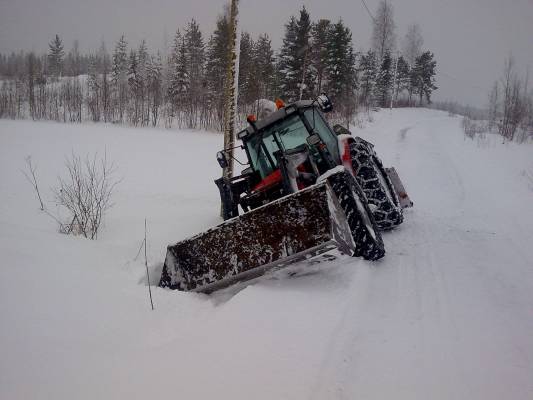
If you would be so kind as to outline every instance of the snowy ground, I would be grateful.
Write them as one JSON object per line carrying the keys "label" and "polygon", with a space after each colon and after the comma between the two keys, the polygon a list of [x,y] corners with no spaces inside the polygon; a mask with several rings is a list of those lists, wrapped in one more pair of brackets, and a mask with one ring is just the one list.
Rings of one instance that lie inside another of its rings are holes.
{"label": "snowy ground", "polygon": [[[302,266],[307,273],[290,278],[283,274],[271,275],[239,291],[235,288],[210,296],[153,289],[155,311],[150,311],[142,259],[134,260],[144,235],[144,217],[148,219],[149,261],[154,281],[163,259],[166,245],[218,223],[218,192],[212,181],[221,173],[214,157],[223,140],[219,134],[132,129],[98,125],[71,125],[0,120],[0,399],[127,399],[165,398],[276,399],[533,399],[533,146],[502,145],[497,137],[474,141],[464,141],[459,120],[437,111],[405,109],[377,113],[374,123],[357,133],[374,142],[386,165],[396,165],[415,203],[402,227],[384,235],[388,256],[377,264],[340,256],[336,261]],[[57,234],[55,223],[39,211],[31,189],[21,173],[26,155],[31,155],[50,210],[54,208],[48,188],[54,184],[65,159],[72,151],[81,154],[106,151],[122,178],[100,239],[92,241]]]}

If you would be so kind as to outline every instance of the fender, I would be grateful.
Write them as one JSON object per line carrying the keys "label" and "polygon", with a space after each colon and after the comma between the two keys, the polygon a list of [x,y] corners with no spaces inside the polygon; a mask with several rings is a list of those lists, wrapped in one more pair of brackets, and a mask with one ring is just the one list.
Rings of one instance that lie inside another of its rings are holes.
{"label": "fender", "polygon": [[350,151],[350,144],[356,141],[354,139],[350,134],[342,134],[337,136],[338,142],[338,146],[340,158],[340,165],[344,166],[354,177],[356,176],[352,163]]}

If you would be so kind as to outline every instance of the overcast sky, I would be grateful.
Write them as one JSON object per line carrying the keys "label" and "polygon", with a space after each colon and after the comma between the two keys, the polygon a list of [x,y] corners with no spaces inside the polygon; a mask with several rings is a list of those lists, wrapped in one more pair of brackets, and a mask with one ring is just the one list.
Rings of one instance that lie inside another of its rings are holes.
{"label": "overcast sky", "polygon": [[[484,105],[491,83],[500,75],[505,57],[512,52],[524,75],[529,65],[533,76],[533,0],[392,0],[398,40],[402,39],[409,24],[416,22],[420,24],[425,42],[424,47],[434,52],[438,63],[438,90],[435,94],[435,99],[454,99],[474,105]],[[0,0],[0,53],[22,50],[47,51],[47,44],[57,32],[68,50],[74,40],[78,38],[82,51],[96,49],[103,38],[110,49],[123,32],[130,44],[136,45],[145,37],[151,48],[162,48],[166,36],[170,43],[175,29],[182,26],[193,17],[199,22],[205,35],[209,36],[226,0]],[[290,15],[297,15],[302,5],[306,6],[313,20],[324,18],[335,20],[341,17],[352,30],[354,46],[358,50],[366,49],[370,46],[371,20],[360,0],[316,0],[302,1],[280,0],[240,0],[240,20],[242,28],[256,35],[265,31],[270,35],[276,50],[281,43],[285,23]],[[373,14],[380,0],[365,0]]]}

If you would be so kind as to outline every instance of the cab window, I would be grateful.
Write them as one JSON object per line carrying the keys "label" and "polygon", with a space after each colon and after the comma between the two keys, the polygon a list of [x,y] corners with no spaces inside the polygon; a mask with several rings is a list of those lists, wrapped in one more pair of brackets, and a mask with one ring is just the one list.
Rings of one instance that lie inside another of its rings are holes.
{"label": "cab window", "polygon": [[338,146],[338,141],[336,136],[332,130],[331,130],[321,114],[317,109],[312,107],[307,109],[304,113],[307,120],[313,131],[317,132],[321,139],[326,145],[330,153],[335,160],[339,160],[340,156]]}

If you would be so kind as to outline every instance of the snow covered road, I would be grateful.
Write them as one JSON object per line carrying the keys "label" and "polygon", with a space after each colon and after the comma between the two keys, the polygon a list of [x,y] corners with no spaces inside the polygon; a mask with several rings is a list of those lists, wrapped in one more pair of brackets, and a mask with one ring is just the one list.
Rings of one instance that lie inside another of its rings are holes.
{"label": "snow covered road", "polygon": [[[388,255],[379,266],[372,267],[362,286],[356,279],[354,290],[364,288],[365,295],[354,298],[341,317],[339,340],[344,343],[329,358],[315,398],[360,398],[499,399],[503,398],[526,399],[533,395],[532,371],[533,353],[533,252],[530,244],[533,237],[533,195],[519,178],[517,166],[528,158],[512,159],[512,149],[502,153],[499,148],[481,148],[469,142],[465,144],[459,132],[459,120],[441,116],[412,119],[413,127],[399,129],[395,146],[387,146],[387,126],[374,125],[377,148],[388,149],[383,158],[394,161],[402,175],[415,202],[415,208],[407,212],[406,221],[400,229],[385,236]],[[367,138],[374,137],[367,131]]]}
{"label": "snow covered road", "polygon": [[[300,275],[292,277],[280,272],[244,288],[234,288],[209,296],[154,289],[155,312],[150,312],[142,260],[133,260],[143,236],[144,216],[149,220],[149,258],[153,274],[159,269],[166,245],[217,223],[218,194],[212,180],[220,173],[213,155],[223,139],[215,134],[56,124],[0,121],[0,343],[0,398],[11,399],[177,398],[264,399],[533,399],[533,191],[528,173],[533,172],[533,146],[501,145],[498,137],[464,141],[459,120],[438,111],[407,109],[377,112],[374,123],[356,133],[373,142],[386,165],[396,166],[415,204],[399,228],[384,235],[387,257],[375,263],[339,256],[335,261],[299,266]],[[101,239],[95,242],[57,235],[53,222],[38,212],[30,187],[19,171],[29,153],[38,165],[43,189],[53,185],[65,156],[72,151],[104,151],[115,161],[123,178]]]}

